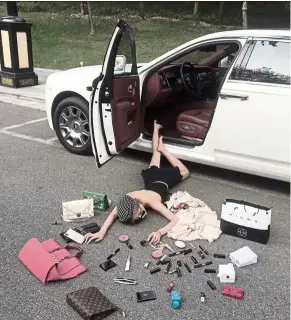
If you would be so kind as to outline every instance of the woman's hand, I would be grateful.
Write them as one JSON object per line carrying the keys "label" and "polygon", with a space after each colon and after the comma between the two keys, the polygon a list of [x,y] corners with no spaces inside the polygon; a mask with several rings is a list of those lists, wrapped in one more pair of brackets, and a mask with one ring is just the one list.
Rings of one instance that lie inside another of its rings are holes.
{"label": "woman's hand", "polygon": [[105,238],[106,232],[107,231],[101,230],[99,232],[95,233],[87,233],[85,236],[84,244],[85,243],[89,243],[93,240],[95,240],[95,242],[99,242],[99,241],[103,240],[104,236]]}
{"label": "woman's hand", "polygon": [[161,237],[161,232],[159,231],[155,231],[157,232],[152,232],[147,239],[147,241],[151,244],[156,244],[160,241]]}

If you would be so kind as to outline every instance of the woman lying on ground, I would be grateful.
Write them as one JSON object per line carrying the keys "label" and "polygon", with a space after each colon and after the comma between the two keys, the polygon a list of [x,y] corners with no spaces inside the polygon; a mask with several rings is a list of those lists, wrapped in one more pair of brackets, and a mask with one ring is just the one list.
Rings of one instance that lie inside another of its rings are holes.
{"label": "woman lying on ground", "polygon": [[[155,121],[153,133],[152,142],[153,155],[148,169],[142,170],[141,174],[144,180],[145,185],[144,189],[128,193],[121,199],[105,221],[99,232],[94,234],[90,233],[86,234],[84,242],[88,243],[95,239],[96,243],[100,241],[106,236],[107,230],[118,217],[121,223],[136,224],[145,218],[147,214],[146,208],[151,208],[163,215],[166,219],[170,221],[166,226],[150,234],[147,240],[151,243],[155,243],[159,242],[161,237],[171,231],[174,225],[177,223],[178,219],[169,209],[165,207],[163,203],[167,198],[169,190],[176,185],[182,180],[186,179],[189,175],[189,171],[183,164],[183,163],[167,150],[163,143],[163,137],[159,137],[159,130],[163,127]],[[171,168],[160,168],[161,155],[164,155],[173,167]]]}

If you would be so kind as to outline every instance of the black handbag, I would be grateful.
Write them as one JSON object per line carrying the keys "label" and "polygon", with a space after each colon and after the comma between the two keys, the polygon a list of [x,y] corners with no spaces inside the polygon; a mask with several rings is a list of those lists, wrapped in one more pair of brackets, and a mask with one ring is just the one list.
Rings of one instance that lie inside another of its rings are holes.
{"label": "black handbag", "polygon": [[88,320],[97,320],[105,318],[114,312],[118,311],[125,317],[126,317],[125,313],[114,304],[108,299],[95,287],[91,287],[79,290],[67,294],[66,300],[69,305],[76,310],[83,319]]}

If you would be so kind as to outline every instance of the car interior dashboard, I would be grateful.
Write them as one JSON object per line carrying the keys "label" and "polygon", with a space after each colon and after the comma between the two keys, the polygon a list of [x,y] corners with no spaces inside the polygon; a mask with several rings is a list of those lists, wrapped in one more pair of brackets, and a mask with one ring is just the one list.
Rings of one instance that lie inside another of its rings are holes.
{"label": "car interior dashboard", "polygon": [[[185,92],[185,94],[189,95],[185,88],[181,73],[181,64],[171,64],[164,67],[150,76],[147,81],[146,90],[146,107],[158,106],[167,102],[167,100],[172,98],[178,94]],[[213,87],[214,77],[214,70],[210,67],[202,66],[198,66],[194,65],[195,71],[191,70],[184,69],[183,74],[185,81],[189,79],[194,76],[196,80],[194,84],[199,84],[199,89],[202,93],[205,92]]]}
{"label": "car interior dashboard", "polygon": [[235,42],[230,44],[222,44],[219,46],[214,46],[210,45],[203,48],[200,52],[207,54],[208,51],[208,56],[200,60],[198,64],[193,64],[189,62],[181,61],[169,64],[163,67],[150,76],[146,81],[146,90],[145,107],[150,108],[156,106],[160,106],[174,99],[187,99],[199,101],[204,100],[213,99],[217,94],[219,86],[229,67],[220,65],[220,61],[231,56],[233,59],[239,47]]}

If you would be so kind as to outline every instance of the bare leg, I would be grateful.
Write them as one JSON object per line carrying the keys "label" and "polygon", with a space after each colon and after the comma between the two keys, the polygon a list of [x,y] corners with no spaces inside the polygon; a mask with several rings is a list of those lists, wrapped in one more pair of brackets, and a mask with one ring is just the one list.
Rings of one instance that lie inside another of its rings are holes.
{"label": "bare leg", "polygon": [[182,176],[183,176],[183,180],[187,178],[189,175],[189,171],[185,165],[177,158],[167,150],[163,143],[163,137],[160,137],[159,140],[159,144],[157,150],[163,155],[164,155],[173,167],[178,167]]}
{"label": "bare leg", "polygon": [[159,124],[155,122],[154,122],[154,127],[152,139],[152,149],[153,153],[149,167],[154,166],[160,167],[160,165],[161,153],[156,149],[158,149],[159,141],[159,131],[162,127],[163,126]]}

